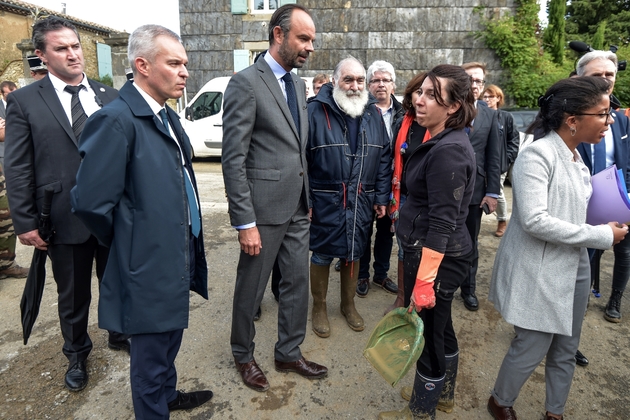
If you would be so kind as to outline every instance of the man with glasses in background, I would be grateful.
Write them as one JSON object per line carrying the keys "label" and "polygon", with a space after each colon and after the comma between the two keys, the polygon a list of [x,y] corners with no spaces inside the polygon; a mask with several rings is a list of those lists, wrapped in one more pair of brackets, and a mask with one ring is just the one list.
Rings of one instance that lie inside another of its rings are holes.
{"label": "man with glasses in background", "polygon": [[[611,110],[610,114],[614,122],[610,127],[602,141],[598,145],[580,144],[577,149],[581,155],[584,162],[591,172],[591,174],[595,174],[614,164],[623,171],[627,190],[630,189],[630,166],[628,162],[629,155],[630,127],[629,120],[623,113]],[[610,322],[617,323],[621,321],[620,305],[622,296],[630,277],[630,238],[627,237],[612,248],[615,256],[612,280],[612,292],[605,309],[604,318]],[[611,82],[609,93],[613,91],[618,67],[617,56],[614,52],[597,50],[585,54],[578,62],[576,70],[578,76],[586,76],[603,77]],[[591,283],[595,285],[593,292],[599,294],[599,282],[600,260],[604,250],[589,250],[591,257]],[[605,114],[591,116],[595,118],[610,118]],[[588,364],[588,360],[584,357],[581,364],[583,365]]]}
{"label": "man with glasses in background", "polygon": [[[392,131],[395,124],[403,117],[405,112],[401,104],[394,96],[395,86],[395,71],[393,65],[385,61],[379,60],[372,63],[367,71],[368,90],[377,101],[375,105],[382,115],[389,138],[390,150],[393,150],[392,139]],[[373,265],[374,273],[373,282],[387,292],[397,294],[400,286],[402,291],[402,268],[399,266],[399,279],[398,286],[388,276],[393,240],[392,220],[388,217],[377,218],[374,211],[371,219],[376,219],[376,234],[374,244],[374,261]],[[373,231],[373,223],[370,223],[366,243],[366,247],[360,262],[359,276],[356,293],[361,298],[366,297],[369,290],[369,269],[371,257],[371,239]]]}
{"label": "man with glasses in background", "polygon": [[489,109],[479,98],[484,89],[486,72],[484,63],[470,62],[461,66],[471,78],[473,93],[476,99],[477,115],[473,121],[473,126],[468,131],[469,137],[475,153],[477,169],[474,192],[469,207],[469,212],[466,222],[473,244],[473,258],[469,275],[460,288],[465,307],[471,311],[477,311],[479,307],[478,300],[476,296],[476,277],[479,256],[478,247],[478,238],[483,212],[490,213],[495,211],[500,191],[501,165],[501,142],[496,111]]}

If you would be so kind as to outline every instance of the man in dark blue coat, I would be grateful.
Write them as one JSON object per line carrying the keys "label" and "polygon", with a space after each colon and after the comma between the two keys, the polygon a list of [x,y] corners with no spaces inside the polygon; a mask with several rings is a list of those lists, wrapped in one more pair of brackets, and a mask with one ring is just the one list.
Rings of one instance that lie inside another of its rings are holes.
{"label": "man in dark blue coat", "polygon": [[[580,144],[578,148],[583,160],[593,175],[614,164],[617,168],[623,171],[626,187],[630,189],[630,165],[628,160],[630,156],[630,125],[627,117],[621,112],[611,111],[614,121],[603,140],[598,145]],[[622,295],[630,277],[630,238],[627,237],[613,247],[615,258],[612,281],[612,292],[605,309],[604,318],[610,322],[617,323],[621,322],[621,315],[620,308]],[[579,60],[576,70],[578,76],[587,76],[604,77],[611,82],[610,94],[613,90],[617,71],[617,58],[615,54],[609,51],[594,51],[586,54]],[[600,261],[603,251],[597,250],[592,250],[591,265],[591,282],[599,284]]]}
{"label": "man in dark blue coat", "polygon": [[333,76],[333,83],[324,85],[314,100],[308,104],[309,124],[309,135],[307,153],[312,217],[310,233],[310,248],[313,252],[310,273],[313,308],[312,324],[313,330],[319,337],[328,337],[330,333],[325,304],[328,285],[329,266],[334,257],[342,259],[341,276],[341,311],[351,329],[362,332],[365,322],[355,309],[354,299],[359,271],[358,261],[366,249],[368,233],[374,210],[379,218],[386,217],[386,207],[389,197],[391,181],[391,155],[388,135],[384,121],[366,87],[366,72],[361,62],[354,58],[343,59],[336,67]]}
{"label": "man in dark blue coat", "polygon": [[169,419],[169,411],[196,407],[212,399],[212,391],[183,392],[175,390],[177,375],[174,364],[189,317],[189,289],[207,298],[207,268],[204,251],[198,195],[191,160],[191,146],[175,112],[164,104],[170,98],[178,98],[182,95],[188,75],[186,68],[187,56],[178,36],[168,29],[155,25],[145,25],[134,31],[129,40],[129,59],[134,75],[134,83],[128,82],[120,91],[120,97],[87,121],[79,150],[83,160],[77,175],[77,185],[72,191],[72,209],[102,244],[112,247],[101,287],[99,303],[99,323],[101,327],[130,334],[132,338],[130,372],[134,411],[137,419]]}

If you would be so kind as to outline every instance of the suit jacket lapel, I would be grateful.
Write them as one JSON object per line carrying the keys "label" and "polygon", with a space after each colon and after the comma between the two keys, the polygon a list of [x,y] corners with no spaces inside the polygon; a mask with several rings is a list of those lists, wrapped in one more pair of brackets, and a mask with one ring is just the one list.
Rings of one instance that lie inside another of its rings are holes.
{"label": "suit jacket lapel", "polygon": [[[297,138],[300,140],[300,135],[297,131],[286,100],[278,82],[273,72],[265,60],[261,58],[255,64],[260,73],[261,78],[268,88],[276,101]],[[301,104],[299,96],[298,94],[298,108],[300,108]],[[297,94],[298,89],[294,88]],[[295,76],[291,75],[293,79]],[[295,84],[295,78],[294,80],[294,86]]]}
{"label": "suit jacket lapel", "polygon": [[97,102],[100,108],[101,108],[108,102],[109,98],[107,97],[104,89],[94,84],[92,80],[88,79],[88,83],[89,83],[97,98],[98,98]]}
{"label": "suit jacket lapel", "polygon": [[[621,138],[622,134],[620,124],[618,123],[614,123],[609,126],[611,130],[612,134],[614,150],[614,156],[615,162],[622,162],[624,158],[622,153],[624,149]],[[614,115],[616,122],[619,117],[617,112]],[[618,169],[626,169],[624,168],[620,168],[618,164]]]}
{"label": "suit jacket lapel", "polygon": [[40,80],[40,89],[39,91],[40,95],[52,113],[73,143],[78,147],[78,142],[75,136],[70,123],[57,94],[48,76]]}
{"label": "suit jacket lapel", "polygon": [[167,112],[170,124],[173,130],[175,135],[179,141],[179,143],[186,154],[188,163],[192,161],[192,155],[190,142],[181,124],[179,115],[173,110],[167,106]]}

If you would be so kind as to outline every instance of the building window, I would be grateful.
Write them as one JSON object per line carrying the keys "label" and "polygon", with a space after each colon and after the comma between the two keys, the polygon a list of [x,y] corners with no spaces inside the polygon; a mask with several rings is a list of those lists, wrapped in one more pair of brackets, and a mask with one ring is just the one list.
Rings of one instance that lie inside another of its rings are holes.
{"label": "building window", "polygon": [[278,7],[278,0],[251,0],[250,9],[252,13],[269,13],[275,11]]}

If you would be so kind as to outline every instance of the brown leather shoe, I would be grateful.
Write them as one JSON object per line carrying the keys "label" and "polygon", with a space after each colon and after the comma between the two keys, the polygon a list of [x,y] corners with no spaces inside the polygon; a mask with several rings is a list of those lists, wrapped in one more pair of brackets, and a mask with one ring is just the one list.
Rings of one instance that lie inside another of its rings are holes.
{"label": "brown leather shoe", "polygon": [[493,396],[490,396],[487,406],[488,411],[492,416],[496,420],[517,420],[516,414],[512,407],[502,407],[497,404]]}
{"label": "brown leather shoe", "polygon": [[326,377],[328,372],[327,368],[314,362],[308,361],[303,357],[298,360],[293,362],[281,362],[275,359],[275,367],[278,372],[294,372],[308,379],[318,379]]}
{"label": "brown leather shoe", "polygon": [[499,221],[497,227],[497,229],[494,235],[497,237],[502,237],[504,234],[507,226],[507,222],[505,221]]}
{"label": "brown leather shoe", "polygon": [[545,416],[545,420],[563,420],[563,415],[562,415],[559,417],[555,417],[549,414],[549,412],[546,412]]}
{"label": "brown leather shoe", "polygon": [[0,279],[9,278],[26,278],[29,272],[29,268],[19,266],[17,263],[13,262],[11,266],[0,271]]}
{"label": "brown leather shoe", "polygon": [[256,391],[263,392],[269,389],[269,383],[267,379],[262,371],[259,367],[253,358],[249,363],[242,364],[235,360],[235,365],[241,376],[245,385]]}

